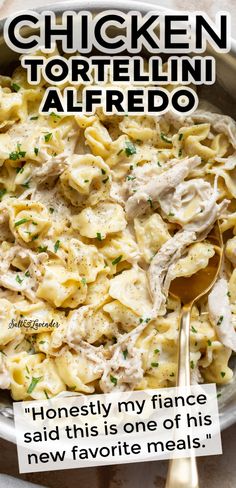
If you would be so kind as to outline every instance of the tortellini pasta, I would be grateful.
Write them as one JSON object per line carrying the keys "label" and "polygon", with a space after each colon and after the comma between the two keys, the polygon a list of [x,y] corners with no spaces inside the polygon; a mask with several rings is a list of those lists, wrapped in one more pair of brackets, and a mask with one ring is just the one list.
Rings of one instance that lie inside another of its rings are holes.
{"label": "tortellini pasta", "polygon": [[79,215],[73,218],[72,224],[74,228],[78,229],[81,235],[92,239],[96,238],[100,240],[105,239],[107,235],[116,233],[121,231],[125,229],[127,225],[123,209],[120,205],[113,203],[107,202],[103,202],[105,203],[100,203],[93,207],[88,207],[81,211]]}
{"label": "tortellini pasta", "polygon": [[141,316],[149,317],[151,313],[152,308],[152,304],[148,286],[147,275],[142,269],[138,268],[124,271],[116,276],[110,280],[110,289],[109,293],[112,298],[119,300],[122,304],[127,306],[133,311],[137,313]]}
{"label": "tortellini pasta", "polygon": [[74,206],[96,205],[100,200],[105,200],[109,196],[110,180],[110,169],[98,155],[97,157],[87,154],[82,156],[80,155],[72,157],[68,167],[61,176],[62,187],[65,195]]}
{"label": "tortellini pasta", "polygon": [[134,227],[138,244],[144,258],[147,263],[149,263],[153,257],[160,248],[170,237],[167,224],[163,220],[159,214],[154,214],[147,217],[142,217],[134,219]]}
{"label": "tortellini pasta", "polygon": [[187,277],[191,276],[196,273],[200,270],[206,268],[207,264],[208,266],[209,259],[213,257],[215,253],[214,246],[209,243],[196,243],[191,246],[188,253],[186,257],[182,257],[171,269],[171,274],[173,278],[180,277]]}
{"label": "tortellini pasta", "polygon": [[42,282],[40,284],[37,291],[37,297],[44,299],[53,306],[58,307],[71,308],[75,308],[86,300],[87,286],[80,276],[77,272],[68,271],[61,265],[52,263],[46,267]]}
{"label": "tortellini pasta", "polygon": [[77,239],[71,239],[69,244],[68,255],[68,267],[71,272],[76,270],[82,278],[86,283],[90,283],[95,281],[99,272],[104,269],[105,263],[102,255],[94,245],[86,245],[81,241]]}
{"label": "tortellini pasta", "polygon": [[67,386],[73,391],[77,391],[89,394],[93,393],[95,389],[94,382],[101,377],[101,371],[99,367],[94,364],[94,362],[82,354],[74,354],[68,351],[64,354],[56,358],[55,361],[60,376]]}
{"label": "tortellini pasta", "polygon": [[33,243],[46,234],[50,226],[50,220],[49,215],[45,207],[41,203],[37,202],[19,201],[21,202],[14,202],[10,209],[10,228],[14,236],[22,242],[29,244],[29,243]]}
{"label": "tortellini pasta", "polygon": [[54,396],[64,390],[65,386],[58,373],[54,361],[50,359],[46,359],[44,355],[40,353],[32,355],[23,352],[12,357],[8,361],[8,365],[10,376],[12,396],[14,400],[23,400],[31,398],[36,399]]}

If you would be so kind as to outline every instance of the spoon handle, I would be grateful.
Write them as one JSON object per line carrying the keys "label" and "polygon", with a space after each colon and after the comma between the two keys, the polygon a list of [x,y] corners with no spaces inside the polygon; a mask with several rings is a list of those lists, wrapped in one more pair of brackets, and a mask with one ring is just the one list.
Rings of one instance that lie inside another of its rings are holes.
{"label": "spoon handle", "polygon": [[188,387],[190,384],[190,320],[192,304],[183,306],[181,313],[180,320],[178,356],[177,386],[184,387]]}
{"label": "spoon handle", "polygon": [[[169,466],[165,488],[199,488],[197,465],[195,456],[192,450],[190,457],[186,458],[173,459],[169,461]],[[178,363],[177,386],[181,386],[185,387],[190,385],[190,347],[189,343],[190,337],[190,319],[192,304],[183,306],[180,319],[179,342],[178,359]]]}
{"label": "spoon handle", "polygon": [[198,479],[198,473],[197,468],[196,459],[193,454],[190,458],[184,458],[174,459],[169,462],[169,466],[165,488],[199,488]]}

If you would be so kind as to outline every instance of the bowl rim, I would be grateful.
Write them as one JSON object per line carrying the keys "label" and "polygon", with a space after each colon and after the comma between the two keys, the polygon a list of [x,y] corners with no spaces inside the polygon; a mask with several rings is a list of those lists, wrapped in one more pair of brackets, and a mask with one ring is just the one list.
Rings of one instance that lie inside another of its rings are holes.
{"label": "bowl rim", "polygon": [[[77,12],[84,10],[92,10],[96,12],[111,9],[111,4],[110,0],[80,0],[80,3],[76,0],[67,0],[62,3],[52,3],[48,5],[40,7],[28,9],[22,9],[18,11],[19,13],[26,10],[33,10],[40,13],[46,10],[51,10],[57,14],[60,14],[67,10],[73,10]],[[113,10],[119,10],[128,11],[137,10],[144,14],[150,11],[159,11],[160,13],[169,12],[180,12],[180,11],[160,5],[138,0],[134,4],[133,0],[117,0]],[[16,439],[14,417],[13,419],[3,415],[0,408],[0,438],[13,443],[16,443]],[[236,422],[236,412],[234,407],[230,403],[229,408],[228,415],[223,417],[220,413],[220,428],[223,430],[229,427]],[[236,39],[231,38],[231,49],[228,53],[236,58]],[[0,19],[0,38],[3,34],[3,28],[6,21],[11,15],[11,13],[8,17]]]}

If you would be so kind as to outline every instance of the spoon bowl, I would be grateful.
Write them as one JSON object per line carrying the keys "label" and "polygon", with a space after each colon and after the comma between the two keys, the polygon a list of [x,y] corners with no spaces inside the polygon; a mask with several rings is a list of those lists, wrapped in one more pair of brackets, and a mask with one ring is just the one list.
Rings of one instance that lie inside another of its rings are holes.
{"label": "spoon bowl", "polygon": [[[191,381],[190,376],[190,324],[191,312],[193,304],[209,292],[215,283],[219,274],[221,268],[223,253],[223,242],[218,220],[207,237],[207,241],[214,246],[215,253],[213,257],[209,259],[208,265],[190,277],[185,278],[181,277],[172,281],[170,288],[170,293],[174,296],[180,299],[183,306],[180,317],[178,357],[177,380],[176,386],[180,386],[186,387],[190,386]],[[169,466],[165,488],[199,488],[197,465],[193,450],[189,458],[174,459],[169,462]]]}
{"label": "spoon bowl", "polygon": [[179,277],[172,281],[170,288],[170,293],[181,300],[182,305],[192,304],[210,291],[216,280],[220,270],[222,261],[223,251],[223,244],[222,237],[218,221],[217,222],[207,237],[207,242],[214,246],[215,254],[209,261],[207,267],[200,270],[190,277]]}

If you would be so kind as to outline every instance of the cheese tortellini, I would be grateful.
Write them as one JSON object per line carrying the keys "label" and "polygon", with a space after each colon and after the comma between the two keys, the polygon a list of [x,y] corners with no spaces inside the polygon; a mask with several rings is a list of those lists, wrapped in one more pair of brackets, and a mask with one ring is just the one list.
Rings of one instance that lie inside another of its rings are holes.
{"label": "cheese tortellini", "polygon": [[20,240],[27,244],[33,243],[46,234],[50,226],[50,219],[49,214],[43,204],[36,202],[21,201],[19,202],[13,202],[10,209],[10,228],[15,238]]}
{"label": "cheese tortellini", "polygon": [[37,291],[37,297],[41,298],[45,300],[55,307],[74,308],[83,303],[86,297],[87,290],[87,286],[80,276],[77,272],[68,271],[61,265],[52,263],[45,268],[45,273]]}
{"label": "cheese tortellini", "polygon": [[101,157],[97,156],[97,157],[88,154],[81,156],[73,156],[68,167],[61,176],[61,180],[63,191],[65,195],[73,205],[80,207],[94,205],[101,200],[105,200],[109,196],[110,180],[110,170]]}
{"label": "cheese tortellini", "polygon": [[107,235],[116,233],[125,229],[127,224],[125,217],[124,211],[120,205],[114,203],[104,202],[105,203],[100,203],[93,207],[88,207],[82,211],[79,215],[73,218],[73,227],[79,230],[81,235],[87,237],[91,239],[97,238],[101,240],[105,239]]}

